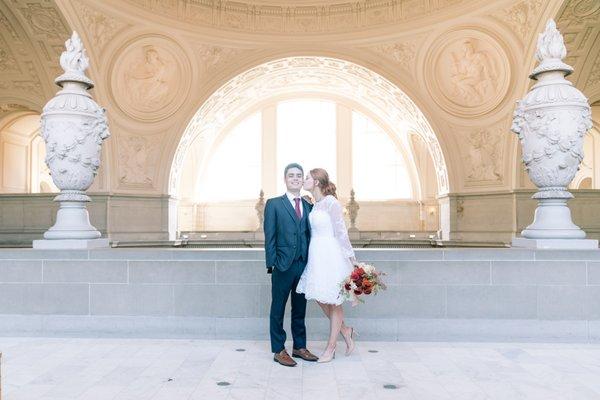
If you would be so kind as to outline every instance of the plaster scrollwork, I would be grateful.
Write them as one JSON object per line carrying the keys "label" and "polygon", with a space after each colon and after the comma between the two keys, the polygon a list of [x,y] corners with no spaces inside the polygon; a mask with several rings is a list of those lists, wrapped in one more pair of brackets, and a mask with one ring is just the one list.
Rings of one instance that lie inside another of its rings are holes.
{"label": "plaster scrollwork", "polygon": [[128,25],[112,17],[86,5],[78,0],[73,3],[87,28],[87,32],[95,45],[94,49],[101,53],[105,45],[123,29]]}
{"label": "plaster scrollwork", "polygon": [[600,86],[600,52],[597,56],[595,61],[592,67],[591,72],[588,78],[586,85],[586,87],[591,87]]}
{"label": "plaster scrollwork", "polygon": [[0,72],[4,73],[15,72],[20,72],[20,69],[18,65],[17,60],[4,40],[0,36]]}
{"label": "plaster scrollwork", "polygon": [[38,96],[42,96],[43,92],[42,85],[36,70],[32,61],[24,61],[27,73],[16,79],[11,82],[13,89],[19,90],[24,92],[28,94],[32,94]]}
{"label": "plaster scrollwork", "polygon": [[18,39],[18,35],[12,24],[11,24],[6,16],[1,12],[0,13],[0,26],[2,26],[4,32],[8,32],[11,38],[11,39],[15,40]]}
{"label": "plaster scrollwork", "polygon": [[497,41],[488,35],[480,31],[472,29],[458,29],[441,36],[432,46],[426,62],[427,76],[432,78],[426,80],[427,88],[438,105],[451,114],[462,117],[478,116],[487,113],[497,106],[504,98],[508,90],[510,82],[510,64],[506,53]]}
{"label": "plaster scrollwork", "polygon": [[154,174],[160,155],[160,137],[147,137],[132,135],[118,137],[119,147],[118,146],[119,162],[119,181],[122,186],[147,187],[152,187],[154,180]]}
{"label": "plaster scrollwork", "polygon": [[538,19],[537,18],[544,4],[544,0],[524,0],[508,8],[504,8],[493,14],[494,18],[507,24],[512,31],[516,33],[518,38],[525,44],[529,42],[529,38]]}
{"label": "plaster scrollwork", "polygon": [[38,3],[26,3],[23,7],[19,7],[19,10],[22,15],[27,21],[34,34],[55,39],[60,39],[68,34],[68,30],[62,21],[64,21],[55,7],[47,7]]}
{"label": "plaster scrollwork", "polygon": [[438,193],[447,193],[449,189],[448,174],[444,157],[438,139],[426,118],[413,101],[398,87],[373,71],[347,61],[324,57],[291,57],[262,64],[248,70],[229,81],[211,95],[199,109],[189,123],[182,136],[173,158],[169,181],[169,193],[175,196],[178,192],[180,175],[187,149],[196,140],[201,140],[205,143],[200,151],[208,152],[218,134],[225,126],[259,101],[269,97],[289,93],[314,92],[333,93],[359,102],[380,118],[391,126],[409,125],[411,130],[420,135],[427,146],[432,157],[437,176]]}
{"label": "plaster scrollwork", "polygon": [[111,65],[110,75],[110,86],[111,94],[120,110],[131,117],[144,121],[156,121],[161,120],[176,112],[186,99],[190,86],[191,67],[188,59],[183,49],[174,41],[166,37],[155,35],[147,35],[138,38],[131,42],[117,54]]}
{"label": "plaster scrollwork", "polygon": [[[564,58],[565,62],[573,67],[575,71],[570,79],[578,86],[584,88],[588,87],[590,84],[586,82],[589,78],[587,71],[586,65],[593,62],[588,56],[592,54],[597,54],[598,44],[597,38],[600,33],[600,26],[598,23],[600,16],[600,3],[595,0],[569,0],[566,4],[561,14],[556,21],[557,26],[564,35],[564,40],[569,54]],[[589,72],[593,75],[594,69]]]}
{"label": "plaster scrollwork", "polygon": [[412,66],[414,66],[420,43],[424,37],[412,37],[409,39],[401,40],[390,43],[384,43],[369,47],[371,49],[380,55],[390,60],[398,65],[402,68],[408,71],[412,70]]}
{"label": "plaster scrollwork", "polygon": [[574,2],[573,11],[574,15],[578,17],[583,18],[594,15],[600,11],[600,3],[595,0],[578,0]]}
{"label": "plaster scrollwork", "polygon": [[204,44],[200,44],[197,49],[197,56],[199,57],[201,69],[203,74],[211,74],[217,71],[222,67],[237,57],[252,50],[241,49]]}

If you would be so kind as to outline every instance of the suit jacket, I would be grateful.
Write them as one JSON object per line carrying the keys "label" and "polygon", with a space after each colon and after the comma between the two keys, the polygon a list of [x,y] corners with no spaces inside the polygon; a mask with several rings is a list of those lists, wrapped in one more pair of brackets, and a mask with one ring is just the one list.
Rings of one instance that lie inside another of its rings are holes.
{"label": "suit jacket", "polygon": [[265,250],[267,268],[274,267],[282,271],[287,270],[295,260],[301,257],[306,261],[308,257],[308,246],[310,239],[310,225],[308,216],[313,206],[304,199],[301,202],[303,208],[302,219],[297,218],[295,211],[285,193],[283,196],[273,198],[268,200],[265,205],[264,218]]}

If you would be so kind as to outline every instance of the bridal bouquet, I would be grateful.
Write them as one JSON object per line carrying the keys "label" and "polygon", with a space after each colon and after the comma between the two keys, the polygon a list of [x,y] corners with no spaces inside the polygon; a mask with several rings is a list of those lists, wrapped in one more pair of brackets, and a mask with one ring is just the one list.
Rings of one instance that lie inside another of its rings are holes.
{"label": "bridal bouquet", "polygon": [[354,301],[365,302],[358,296],[363,295],[375,294],[380,290],[386,290],[386,285],[381,281],[381,276],[386,274],[379,271],[372,265],[364,263],[358,263],[351,275],[341,282],[341,286],[340,293],[345,299]]}

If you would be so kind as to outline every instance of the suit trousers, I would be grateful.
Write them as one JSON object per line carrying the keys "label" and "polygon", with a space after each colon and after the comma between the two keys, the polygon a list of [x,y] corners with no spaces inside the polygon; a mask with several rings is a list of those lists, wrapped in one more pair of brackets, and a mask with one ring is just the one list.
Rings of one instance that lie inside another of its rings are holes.
{"label": "suit trousers", "polygon": [[306,301],[304,294],[296,293],[296,288],[303,271],[306,264],[306,260],[295,260],[287,271],[281,271],[274,267],[271,275],[272,289],[272,299],[270,311],[270,329],[271,349],[273,353],[277,353],[285,348],[286,333],[283,327],[284,316],[287,300],[291,293],[291,326],[293,341],[293,349],[299,349],[306,348],[306,329],[305,325]]}

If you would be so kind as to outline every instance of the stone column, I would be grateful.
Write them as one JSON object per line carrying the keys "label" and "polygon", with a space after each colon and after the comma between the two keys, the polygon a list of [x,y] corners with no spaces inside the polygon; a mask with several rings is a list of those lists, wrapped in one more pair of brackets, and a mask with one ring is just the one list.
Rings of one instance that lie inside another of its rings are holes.
{"label": "stone column", "polygon": [[353,187],[353,159],[352,136],[352,110],[346,106],[339,104],[336,107],[336,139],[337,161],[337,191],[341,199],[346,199],[350,197],[350,192]]}
{"label": "stone column", "polygon": [[598,247],[598,240],[585,239],[586,233],[573,223],[567,201],[574,196],[566,189],[574,177],[583,158],[583,146],[584,136],[591,127],[591,111],[587,99],[564,77],[573,72],[573,68],[561,61],[566,55],[566,48],[562,37],[553,20],[549,20],[544,31],[538,38],[536,57],[540,64],[533,70],[530,78],[538,81],[524,98],[518,102],[514,113],[512,129],[519,136],[525,168],[532,182],[539,188],[532,198],[539,200],[533,223],[520,233],[522,237],[513,239],[512,245],[516,247],[545,248],[566,248],[577,249]]}
{"label": "stone column", "polygon": [[102,141],[109,137],[105,111],[91,97],[87,90],[93,87],[93,83],[84,73],[90,64],[82,42],[77,33],[73,32],[72,37],[65,42],[66,48],[60,58],[60,64],[64,71],[54,82],[62,88],[46,105],[41,116],[41,134],[46,144],[46,163],[50,169],[53,182],[62,191],[53,200],[60,203],[55,225],[44,233],[44,240],[33,240],[33,247],[41,249],[80,249],[102,247],[108,247],[109,243],[108,239],[100,239],[101,233],[90,224],[88,211],[85,204],[91,200],[85,191],[91,186],[100,165]]}
{"label": "stone column", "polygon": [[262,160],[261,183],[261,187],[257,189],[257,195],[259,190],[263,190],[267,198],[277,195],[277,184],[278,180],[283,179],[283,171],[277,170],[277,130],[276,126],[277,122],[277,112],[276,105],[271,105],[262,110]]}

